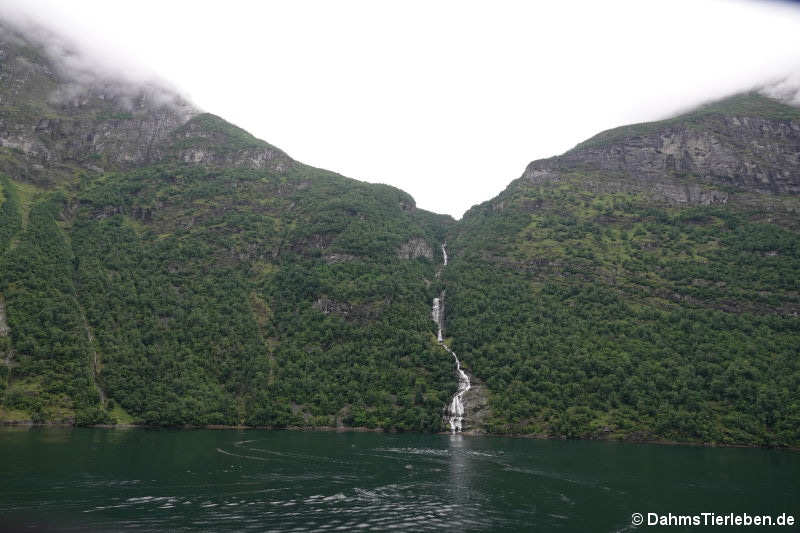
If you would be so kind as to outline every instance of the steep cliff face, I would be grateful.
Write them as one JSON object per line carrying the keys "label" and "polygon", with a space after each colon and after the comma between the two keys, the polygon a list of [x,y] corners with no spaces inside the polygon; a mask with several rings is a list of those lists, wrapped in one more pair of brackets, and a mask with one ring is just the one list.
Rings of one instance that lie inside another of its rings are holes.
{"label": "steep cliff face", "polygon": [[126,169],[162,162],[180,162],[199,165],[284,171],[294,162],[285,153],[212,115],[202,113],[176,93],[156,83],[136,83],[104,73],[85,69],[76,70],[73,66],[86,64],[79,54],[66,48],[49,46],[6,25],[0,25],[0,170],[24,178],[48,183],[79,170],[94,172]]}
{"label": "steep cliff face", "polygon": [[401,245],[398,251],[398,256],[402,259],[414,259],[420,257],[424,257],[428,259],[433,259],[433,249],[429,243],[425,239],[419,238],[414,238]]}
{"label": "steep cliff face", "polygon": [[5,311],[5,305],[4,301],[0,298],[0,337],[4,337],[8,336],[9,330],[7,323]]}
{"label": "steep cliff face", "polygon": [[755,93],[749,93],[704,106],[688,114],[664,121],[622,127],[599,134],[561,156],[531,163],[522,178],[532,183],[557,180],[568,173],[595,174],[587,181],[598,189],[641,192],[674,202],[705,205],[726,202],[730,188],[759,192],[786,194],[800,194],[800,110]]}
{"label": "steep cliff face", "polygon": [[284,152],[215,116],[207,113],[198,115],[171,131],[163,149],[157,151],[153,158],[158,161],[176,161],[198,165],[284,172],[295,163]]}
{"label": "steep cliff face", "polygon": [[464,413],[463,426],[463,431],[474,433],[484,433],[486,432],[491,413],[488,402],[489,398],[489,394],[483,382],[477,380],[475,376],[471,376],[471,387],[463,396]]}

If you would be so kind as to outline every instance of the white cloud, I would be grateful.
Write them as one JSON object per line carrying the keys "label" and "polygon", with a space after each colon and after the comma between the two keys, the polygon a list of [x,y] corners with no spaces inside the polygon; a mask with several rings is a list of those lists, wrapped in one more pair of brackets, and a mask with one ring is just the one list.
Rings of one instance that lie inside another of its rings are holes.
{"label": "white cloud", "polygon": [[5,4],[0,7],[0,15],[12,24],[6,27],[0,26],[0,38],[19,45],[34,43],[42,47],[42,52],[52,60],[53,74],[60,77],[61,82],[50,96],[50,101],[62,103],[78,102],[92,94],[114,99],[117,103],[130,110],[146,101],[150,105],[173,107],[188,116],[196,112],[175,87],[146,67],[137,65],[121,54],[108,53],[90,45],[67,28],[59,28],[46,17],[34,12],[29,12],[12,4]]}
{"label": "white cloud", "polygon": [[794,72],[782,78],[768,83],[763,87],[762,92],[768,95],[779,99],[791,104],[800,106],[800,72]]}
{"label": "white cloud", "polygon": [[169,80],[201,107],[222,116],[283,149],[298,160],[356,178],[389,183],[412,193],[421,207],[458,216],[472,204],[489,199],[520,174],[529,160],[558,154],[599,131],[625,123],[656,119],[704,101],[769,82],[774,95],[800,85],[800,10],[788,3],[724,0],[619,1],[615,2],[412,1],[376,2],[368,0],[243,2],[162,1],[112,2],[103,1],[5,0],[4,10],[31,15],[83,43],[106,69],[116,69],[138,80],[153,76]]}

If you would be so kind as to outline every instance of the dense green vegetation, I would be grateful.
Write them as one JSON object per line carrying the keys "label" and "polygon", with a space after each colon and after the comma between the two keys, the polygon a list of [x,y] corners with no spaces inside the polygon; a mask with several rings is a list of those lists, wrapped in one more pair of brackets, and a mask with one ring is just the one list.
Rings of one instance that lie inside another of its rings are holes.
{"label": "dense green vegetation", "polygon": [[[393,187],[358,182],[295,162],[287,154],[216,116],[193,110],[180,99],[115,80],[84,87],[51,61],[43,45],[0,22],[3,72],[1,120],[14,142],[0,148],[0,365],[0,421],[103,423],[359,426],[432,431],[440,430],[442,410],[456,386],[451,357],[436,343],[430,301],[446,288],[447,339],[490,399],[485,430],[573,437],[661,438],[730,443],[800,445],[800,229],[796,174],[799,110],[756,93],[737,95],[666,120],[611,129],[588,140],[563,156],[540,162],[493,200],[471,209],[461,222],[416,209],[412,197]],[[447,240],[453,262],[442,271],[439,243]]]}
{"label": "dense green vegetation", "polygon": [[599,194],[584,190],[581,176],[569,181],[535,186],[518,181],[503,197],[504,209],[498,210],[488,203],[469,212],[451,243],[453,261],[446,274],[450,310],[448,333],[467,367],[487,382],[492,394],[491,430],[574,436],[619,436],[765,444],[797,444],[800,440],[800,322],[796,319],[800,306],[800,234],[796,223],[785,228],[766,220],[768,216],[792,219],[735,196],[727,206],[673,207],[627,193]]}
{"label": "dense green vegetation", "polygon": [[[0,421],[103,423],[351,426],[428,431],[441,430],[443,408],[457,386],[451,358],[436,342],[430,302],[446,288],[446,336],[489,400],[486,430],[572,437],[662,438],[697,441],[800,446],[800,200],[796,176],[800,110],[756,93],[739,94],[663,121],[631,125],[602,132],[560,157],[538,162],[495,199],[470,210],[461,222],[416,209],[412,197],[394,187],[360,182],[295,162],[287,154],[214,115],[194,110],[175,95],[113,79],[83,86],[66,69],[52,63],[46,47],[0,21],[2,69],[0,120],[11,141],[0,152],[0,324]],[[453,262],[442,271],[439,243],[447,240]]]}
{"label": "dense green vegetation", "polygon": [[[7,178],[0,181],[3,251],[0,290],[7,309],[10,337],[0,338],[2,352],[13,355],[3,369],[0,409],[39,421],[71,420],[83,424],[124,420],[163,425],[208,424],[360,426],[433,431],[441,429],[441,410],[456,386],[451,361],[435,343],[429,301],[447,286],[447,333],[464,364],[491,393],[487,430],[581,437],[662,438],[730,443],[793,444],[800,442],[800,368],[798,364],[800,241],[796,199],[789,197],[764,207],[762,197],[732,191],[728,205],[675,207],[635,192],[599,193],[583,186],[588,176],[572,172],[556,183],[535,185],[520,179],[494,201],[473,208],[456,227],[449,218],[414,209],[411,197],[392,187],[362,183],[298,164],[281,173],[173,165],[96,176],[82,175],[61,191],[37,193]],[[434,256],[402,260],[397,252],[412,239],[425,242]],[[441,260],[438,243],[448,239],[452,261],[440,281],[434,274]]]}
{"label": "dense green vegetation", "polygon": [[[451,363],[434,341],[428,303],[440,288],[434,281],[434,259],[399,259],[398,248],[411,239],[422,239],[435,251],[451,219],[414,209],[411,197],[392,187],[359,183],[327,172],[300,166],[280,175],[252,171],[175,166],[150,168],[93,179],[83,176],[68,193],[42,196],[34,205],[20,244],[5,258],[2,291],[7,297],[12,337],[19,358],[3,406],[33,413],[37,421],[76,417],[79,424],[108,420],[114,407],[147,424],[345,425],[438,431],[441,423],[441,408],[454,386]],[[96,363],[98,386],[110,400],[102,405],[91,375]]]}
{"label": "dense green vegetation", "polygon": [[20,230],[22,223],[21,210],[20,203],[16,188],[8,177],[0,174],[0,253],[6,250],[10,244],[12,239]]}
{"label": "dense green vegetation", "polygon": [[62,194],[53,194],[36,204],[30,213],[28,225],[22,233],[18,245],[6,253],[2,260],[0,292],[4,294],[15,355],[15,366],[10,369],[12,380],[4,395],[3,404],[6,408],[29,411],[33,420],[44,420],[68,410],[75,413],[78,422],[89,423],[104,421],[105,417],[99,406],[97,392],[93,384],[90,364],[90,350],[86,327],[75,298],[76,294],[73,279],[74,258],[66,236],[57,223],[64,199]]}
{"label": "dense green vegetation", "polygon": [[[0,258],[9,246],[12,240],[21,228],[22,222],[18,195],[16,189],[7,176],[0,175]],[[4,395],[10,376],[10,357],[12,350],[11,341],[7,334],[4,313],[0,314],[0,354],[0,395]],[[0,292],[0,305],[5,307],[4,301]]]}

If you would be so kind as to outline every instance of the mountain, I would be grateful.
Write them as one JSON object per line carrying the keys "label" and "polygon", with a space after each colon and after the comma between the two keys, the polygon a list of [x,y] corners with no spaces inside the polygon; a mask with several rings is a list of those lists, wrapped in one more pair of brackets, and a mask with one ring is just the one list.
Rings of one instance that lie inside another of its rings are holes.
{"label": "mountain", "polygon": [[754,444],[797,443],[800,439],[800,290],[800,110],[753,92],[730,97],[668,120],[613,129],[597,135],[559,157],[536,161],[498,197],[470,209],[448,240],[452,261],[445,278],[449,299],[448,333],[468,370],[483,380],[492,392],[488,427],[493,431],[575,436],[686,440]]}
{"label": "mountain", "polygon": [[439,289],[435,274],[444,233],[453,219],[417,209],[411,196],[393,187],[363,183],[295,162],[287,154],[213,115],[199,112],[165,89],[73,72],[69,54],[54,55],[46,46],[6,27],[2,33],[0,133],[3,202],[0,206],[0,285],[1,419],[88,423],[136,421],[151,424],[350,425],[438,431],[441,424],[441,408],[455,389],[451,364],[437,345],[428,305]]}
{"label": "mountain", "polygon": [[[534,162],[496,198],[472,208],[460,221],[418,209],[409,194],[386,185],[364,183],[299,163],[281,150],[188,103],[168,88],[98,71],[56,37],[0,25],[0,422],[139,423],[159,425],[346,426],[428,431],[444,430],[443,410],[459,386],[453,358],[437,341],[438,326],[469,376],[464,425],[467,430],[548,436],[778,445],[800,445],[800,221],[800,110],[756,93],[739,94],[667,120],[610,129],[560,156]],[[430,318],[433,298],[440,299],[436,322]]]}
{"label": "mountain", "polygon": [[60,42],[57,36],[46,33],[33,39],[8,25],[1,25],[0,30],[1,48],[0,97],[3,113],[0,129],[4,148],[0,168],[5,173],[43,185],[51,185],[68,178],[77,170],[86,169],[101,173],[105,170],[122,170],[157,164],[183,162],[201,165],[273,170],[282,171],[294,162],[282,151],[213,115],[199,111],[177,94],[157,83],[133,83],[120,75],[93,71],[87,60],[67,43]]}

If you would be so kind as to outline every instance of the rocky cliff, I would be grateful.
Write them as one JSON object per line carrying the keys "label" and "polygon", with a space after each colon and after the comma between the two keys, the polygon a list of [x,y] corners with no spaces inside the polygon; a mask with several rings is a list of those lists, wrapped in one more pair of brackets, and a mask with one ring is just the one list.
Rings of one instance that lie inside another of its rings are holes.
{"label": "rocky cliff", "polygon": [[531,162],[522,177],[533,184],[558,180],[571,173],[593,174],[586,183],[599,190],[640,192],[681,204],[705,204],[726,203],[730,189],[781,194],[800,194],[800,111],[757,93],[747,93],[709,104],[687,114],[664,121],[627,126],[604,132],[586,141],[559,157]]}
{"label": "rocky cliff", "polygon": [[202,113],[174,91],[157,82],[137,83],[120,76],[94,70],[79,52],[50,34],[43,42],[0,22],[0,171],[44,183],[52,182],[79,170],[93,172],[127,169],[162,162],[181,162],[200,165],[284,171],[293,162],[285,153],[212,115]]}

